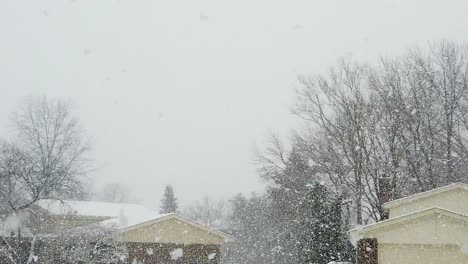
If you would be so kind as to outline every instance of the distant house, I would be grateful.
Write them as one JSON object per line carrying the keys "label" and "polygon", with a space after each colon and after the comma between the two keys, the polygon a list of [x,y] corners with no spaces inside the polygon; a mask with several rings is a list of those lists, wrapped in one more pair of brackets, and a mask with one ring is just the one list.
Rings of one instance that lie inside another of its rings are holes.
{"label": "distant house", "polygon": [[358,241],[358,264],[430,264],[451,263],[464,264],[468,263],[468,186],[460,183],[450,185],[385,203],[383,208],[389,212],[389,219],[349,231],[351,236]]}
{"label": "distant house", "polygon": [[41,219],[41,223],[39,233],[44,234],[60,228],[74,228],[97,223],[101,225],[115,228],[119,239],[124,242],[128,250],[130,262],[141,263],[219,263],[220,257],[220,248],[222,244],[233,240],[232,236],[198,223],[176,213],[168,214],[158,214],[138,204],[74,201],[42,200],[37,203]]}

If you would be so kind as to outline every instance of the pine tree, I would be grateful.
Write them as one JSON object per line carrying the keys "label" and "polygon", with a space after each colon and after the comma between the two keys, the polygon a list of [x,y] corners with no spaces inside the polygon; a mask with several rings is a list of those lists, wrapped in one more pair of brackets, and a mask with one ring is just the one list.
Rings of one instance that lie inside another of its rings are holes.
{"label": "pine tree", "polygon": [[276,234],[276,238],[272,245],[276,260],[280,263],[315,263],[320,264],[334,261],[349,260],[349,252],[353,252],[345,234],[342,229],[341,200],[335,197],[328,188],[317,180],[317,171],[308,164],[308,160],[298,148],[293,148],[283,171],[274,177],[274,185],[268,187],[268,193],[272,203],[272,221],[277,228],[273,229]]}
{"label": "pine tree", "polygon": [[166,185],[165,191],[164,192],[163,197],[161,200],[160,213],[162,214],[173,213],[177,211],[178,207],[177,199],[175,196],[173,187],[170,185]]}
{"label": "pine tree", "polygon": [[330,238],[330,256],[332,260],[337,261],[348,261],[354,264],[355,250],[343,229],[342,204],[342,197],[338,197],[333,199],[330,209],[329,220],[329,233],[327,237]]}
{"label": "pine tree", "polygon": [[273,245],[271,244],[275,239],[274,225],[272,223],[272,216],[270,213],[270,205],[268,199],[264,196],[260,196],[256,194],[252,194],[248,199],[242,195],[237,195],[231,200],[232,204],[232,213],[230,219],[230,232],[236,237],[236,241],[229,244],[226,250],[224,258],[224,263],[253,263],[264,264],[277,263],[274,255],[265,252],[271,252]]}
{"label": "pine tree", "polygon": [[336,198],[328,191],[326,187],[316,182],[310,189],[307,195],[307,200],[301,210],[306,217],[301,218],[302,223],[299,225],[302,231],[299,237],[300,244],[303,246],[301,257],[301,262],[306,263],[327,263],[330,261],[353,261],[353,248],[342,228],[342,217],[341,198]]}
{"label": "pine tree", "polygon": [[304,254],[303,249],[307,250],[304,246],[304,236],[307,232],[303,225],[304,219],[312,219],[305,207],[307,203],[307,195],[309,183],[314,182],[315,178],[315,171],[309,166],[307,158],[297,148],[293,148],[286,163],[286,167],[275,175],[273,179],[273,184],[267,187],[268,193],[272,206],[271,210],[272,218],[271,222],[277,227],[273,230],[275,237],[270,244],[272,253],[275,257],[275,260],[281,263],[286,263],[290,262],[299,263],[308,263],[301,261]]}
{"label": "pine tree", "polygon": [[329,255],[328,248],[329,247],[328,243],[330,239],[327,235],[330,223],[330,219],[327,219],[329,209],[327,204],[328,200],[327,193],[324,186],[320,185],[319,182],[308,186],[310,186],[304,203],[300,210],[303,216],[300,220],[298,228],[303,231],[299,233],[298,241],[300,242],[301,251],[301,261],[305,263],[327,263],[331,260]]}
{"label": "pine tree", "polygon": [[281,168],[269,170],[267,190],[266,194],[249,198],[238,195],[232,201],[231,230],[238,240],[231,245],[227,258],[233,263],[283,264],[296,263],[305,263],[324,264],[334,261],[352,261],[353,250],[343,229],[341,212],[342,203],[320,178],[316,167],[309,165],[309,161],[300,148],[294,147]]}

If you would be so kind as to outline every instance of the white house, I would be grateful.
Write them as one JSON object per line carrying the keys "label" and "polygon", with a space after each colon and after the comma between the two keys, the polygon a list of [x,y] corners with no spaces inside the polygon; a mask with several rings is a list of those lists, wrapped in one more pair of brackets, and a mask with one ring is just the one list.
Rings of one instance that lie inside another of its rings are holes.
{"label": "white house", "polygon": [[418,264],[436,264],[447,263],[468,264],[468,185],[460,183],[450,185],[385,203],[384,207],[389,213],[389,219],[349,231],[354,239],[361,241],[358,245],[358,253],[360,245],[367,252],[359,264]]}

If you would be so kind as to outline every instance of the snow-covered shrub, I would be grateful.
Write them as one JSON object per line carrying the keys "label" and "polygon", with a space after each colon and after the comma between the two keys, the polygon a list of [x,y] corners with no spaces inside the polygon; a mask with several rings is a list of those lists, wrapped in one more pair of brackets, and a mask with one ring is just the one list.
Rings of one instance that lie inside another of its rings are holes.
{"label": "snow-covered shrub", "polygon": [[56,241],[57,246],[54,253],[56,263],[71,264],[79,264],[83,263],[90,264],[97,263],[101,264],[124,263],[128,257],[126,248],[124,244],[118,241],[116,230],[107,227],[103,227],[98,224],[95,224],[72,229],[60,234]]}

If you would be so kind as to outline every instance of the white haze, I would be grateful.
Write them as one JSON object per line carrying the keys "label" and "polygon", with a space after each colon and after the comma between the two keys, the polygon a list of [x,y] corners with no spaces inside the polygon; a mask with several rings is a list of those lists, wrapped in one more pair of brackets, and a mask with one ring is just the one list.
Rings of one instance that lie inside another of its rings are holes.
{"label": "white haze", "polygon": [[3,0],[0,9],[0,130],[2,138],[8,136],[8,115],[20,98],[29,95],[70,98],[76,105],[76,113],[94,140],[93,154],[100,169],[93,174],[98,184],[121,182],[147,205],[156,208],[165,184],[172,184],[181,202],[185,204],[206,195],[227,197],[238,192],[260,191],[262,187],[252,163],[252,145],[261,142],[270,131],[283,132],[294,125],[294,118],[288,113],[293,100],[293,88],[297,74],[323,72],[341,56],[351,56],[359,60],[376,61],[379,55],[399,54],[409,47],[444,38],[466,42],[468,21],[466,1],[399,0],[395,1],[355,0],[290,0],[286,1],[266,0],[173,0],[169,1],[155,0],[43,1]]}

